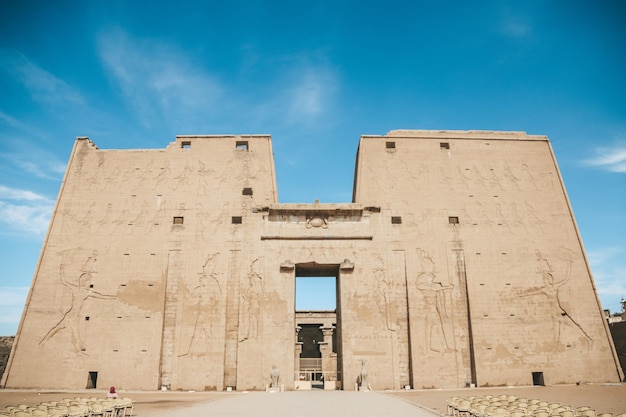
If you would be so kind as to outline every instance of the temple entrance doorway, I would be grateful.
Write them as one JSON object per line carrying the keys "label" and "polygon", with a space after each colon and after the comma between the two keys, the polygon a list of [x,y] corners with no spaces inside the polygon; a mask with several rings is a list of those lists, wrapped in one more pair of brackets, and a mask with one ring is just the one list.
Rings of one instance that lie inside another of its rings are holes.
{"label": "temple entrance doorway", "polygon": [[338,299],[339,289],[339,265],[321,265],[313,263],[296,265],[295,278],[295,313],[296,335],[295,358],[295,386],[297,390],[316,389],[323,389],[330,390],[341,389],[340,354],[340,312]]}

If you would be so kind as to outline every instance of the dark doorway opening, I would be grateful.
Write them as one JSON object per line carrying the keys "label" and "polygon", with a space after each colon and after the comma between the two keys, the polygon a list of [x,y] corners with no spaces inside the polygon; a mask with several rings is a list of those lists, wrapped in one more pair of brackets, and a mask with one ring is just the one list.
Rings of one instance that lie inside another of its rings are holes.
{"label": "dark doorway opening", "polygon": [[309,388],[328,389],[338,389],[341,385],[341,329],[339,294],[339,264],[317,264],[313,262],[304,264],[296,264],[295,275],[295,311],[298,336],[296,348],[299,353],[296,364],[296,381],[304,381],[302,387],[310,383]]}
{"label": "dark doorway opening", "polygon": [[86,389],[96,389],[97,385],[97,381],[98,373],[97,371],[89,371],[88,375],[88,379]]}
{"label": "dark doorway opening", "polygon": [[545,386],[543,372],[532,372],[533,384],[533,385],[538,386]]}

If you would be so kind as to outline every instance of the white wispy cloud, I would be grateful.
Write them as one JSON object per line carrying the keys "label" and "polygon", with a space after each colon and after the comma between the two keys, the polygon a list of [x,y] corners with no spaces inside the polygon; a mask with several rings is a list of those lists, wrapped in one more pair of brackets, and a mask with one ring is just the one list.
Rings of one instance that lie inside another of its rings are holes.
{"label": "white wispy cloud", "polygon": [[5,70],[14,75],[26,88],[34,100],[46,105],[73,104],[84,105],[84,100],[79,91],[61,79],[37,65],[22,54],[11,51],[4,50],[0,52]]}
{"label": "white wispy cloud", "polygon": [[609,148],[604,147],[595,149],[596,156],[592,158],[583,161],[583,164],[589,166],[595,166],[610,172],[621,173],[626,173],[626,146]]}
{"label": "white wispy cloud", "polygon": [[46,197],[28,190],[23,190],[0,185],[0,233],[4,230],[10,230],[24,232],[39,235],[44,235],[47,230],[52,210],[54,206],[54,202]]}
{"label": "white wispy cloud", "polygon": [[261,119],[270,121],[277,129],[286,128],[292,131],[295,124],[300,128],[309,128],[320,129],[319,120],[323,117],[325,121],[325,128],[336,119],[333,116],[340,90],[340,85],[338,73],[323,57],[302,55],[304,56],[285,57],[283,61],[276,64],[277,79],[272,83],[272,95],[265,100],[258,103],[256,115]]}
{"label": "white wispy cloud", "polygon": [[31,201],[42,200],[46,200],[45,196],[26,190],[21,190],[8,187],[0,185],[0,196],[2,196],[2,199],[13,200],[24,200]]}
{"label": "white wispy cloud", "polygon": [[206,117],[216,106],[222,95],[222,88],[216,79],[195,63],[186,55],[171,45],[151,40],[140,40],[132,38],[121,30],[117,29],[102,33],[99,40],[99,55],[105,69],[114,83],[118,86],[130,106],[137,114],[145,126],[149,127],[163,118],[177,124],[192,124],[194,120]]}
{"label": "white wispy cloud", "polygon": [[0,307],[14,306],[18,306],[22,307],[26,299],[29,287],[25,287],[0,287]]}
{"label": "white wispy cloud", "polygon": [[[99,38],[98,50],[101,61],[112,82],[118,87],[126,101],[145,127],[152,128],[164,121],[175,130],[202,129],[207,127],[229,129],[235,126],[249,127],[271,125],[278,131],[281,124],[291,127],[295,124],[313,124],[322,115],[327,115],[334,105],[339,84],[337,74],[322,54],[316,53],[278,57],[273,62],[272,73],[274,77],[263,86],[253,87],[245,80],[229,77],[227,83],[220,77],[207,69],[206,63],[200,61],[176,45],[151,39],[137,39],[120,29],[104,31]],[[238,74],[243,77],[254,72],[257,60],[241,62],[242,70]],[[250,54],[255,54],[254,48],[249,46]]]}
{"label": "white wispy cloud", "polygon": [[290,109],[290,115],[292,118],[299,119],[303,118],[308,119],[319,115],[325,112],[334,101],[332,97],[336,89],[336,80],[335,75],[328,67],[320,66],[309,66],[296,71],[299,75],[291,81],[291,85],[287,87],[288,105]]}
{"label": "white wispy cloud", "polygon": [[5,143],[7,148],[4,152],[0,152],[0,162],[7,166],[13,166],[21,173],[28,173],[38,178],[52,180],[60,180],[65,172],[66,164],[60,161],[56,155],[41,146],[37,146],[33,144],[27,139],[16,137],[12,139],[7,138],[7,135],[1,135],[0,139]]}

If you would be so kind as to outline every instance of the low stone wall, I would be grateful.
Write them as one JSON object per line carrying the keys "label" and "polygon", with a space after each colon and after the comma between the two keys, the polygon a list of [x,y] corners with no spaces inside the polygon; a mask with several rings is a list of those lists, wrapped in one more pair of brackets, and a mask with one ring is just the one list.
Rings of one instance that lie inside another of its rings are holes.
{"label": "low stone wall", "polygon": [[11,350],[15,337],[13,336],[0,336],[0,378],[1,378],[5,370]]}

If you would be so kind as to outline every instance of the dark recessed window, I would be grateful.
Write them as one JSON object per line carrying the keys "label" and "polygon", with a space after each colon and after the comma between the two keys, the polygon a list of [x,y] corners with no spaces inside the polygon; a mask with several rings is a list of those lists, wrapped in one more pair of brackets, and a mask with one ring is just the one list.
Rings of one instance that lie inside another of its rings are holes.
{"label": "dark recessed window", "polygon": [[181,142],[181,148],[186,149],[192,148],[191,147],[191,142],[189,141],[185,141]]}
{"label": "dark recessed window", "polygon": [[401,216],[392,216],[391,219],[391,223],[394,224],[401,224],[402,222]]}
{"label": "dark recessed window", "polygon": [[242,193],[242,195],[246,195],[249,196],[253,195],[253,193],[252,188],[243,188]]}
{"label": "dark recessed window", "polygon": [[386,149],[395,149],[396,147],[396,146],[395,142],[386,142]]}
{"label": "dark recessed window", "polygon": [[232,224],[242,224],[242,217],[240,216],[233,216],[232,219]]}
{"label": "dark recessed window", "polygon": [[459,218],[455,216],[451,216],[450,218],[449,216],[449,223],[452,224],[458,224],[459,222]]}
{"label": "dark recessed window", "polygon": [[183,225],[182,224],[184,223],[184,217],[174,217],[173,220],[173,224]]}
{"label": "dark recessed window", "polygon": [[89,316],[85,316],[85,321],[89,321],[90,317]]}
{"label": "dark recessed window", "polygon": [[248,141],[236,141],[236,149],[248,151],[249,150]]}
{"label": "dark recessed window", "polygon": [[445,142],[441,142],[440,144],[440,148],[443,149],[448,149],[450,148],[449,143]]}

